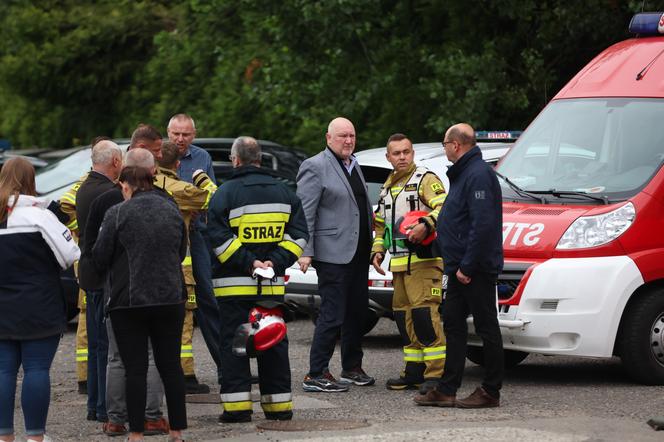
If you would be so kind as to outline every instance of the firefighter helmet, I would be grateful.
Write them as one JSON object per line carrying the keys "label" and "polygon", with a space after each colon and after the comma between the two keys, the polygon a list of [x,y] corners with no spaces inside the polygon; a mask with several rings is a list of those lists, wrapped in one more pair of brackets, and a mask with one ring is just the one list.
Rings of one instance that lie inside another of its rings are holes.
{"label": "firefighter helmet", "polygon": [[[398,230],[407,237],[409,232],[413,227],[419,223],[421,219],[427,217],[428,213],[424,211],[410,211],[405,214],[403,218],[399,220]],[[426,246],[430,244],[436,237],[436,231],[432,230],[428,236],[422,240],[421,244]]]}
{"label": "firefighter helmet", "polygon": [[255,307],[250,310],[249,314],[248,323],[241,324],[236,331],[233,343],[233,353],[237,356],[245,356],[254,357],[259,353],[268,349],[276,345],[286,336],[287,328],[282,313],[281,308],[273,308]]}

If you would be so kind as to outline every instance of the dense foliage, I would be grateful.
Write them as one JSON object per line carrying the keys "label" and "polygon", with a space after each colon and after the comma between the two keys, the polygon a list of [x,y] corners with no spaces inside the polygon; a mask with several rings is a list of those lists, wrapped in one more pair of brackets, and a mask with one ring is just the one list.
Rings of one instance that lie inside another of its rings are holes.
{"label": "dense foliage", "polygon": [[[315,151],[321,147],[327,123],[336,115],[348,116],[356,124],[359,148],[382,146],[391,132],[407,132],[416,141],[436,140],[450,124],[464,120],[481,129],[522,129],[580,67],[606,46],[628,37],[627,25],[634,12],[642,9],[643,1],[599,0],[572,2],[561,0],[326,0],[180,0],[100,0],[93,2],[70,0],[8,0],[0,3],[0,25],[3,31],[0,61],[0,138],[9,138],[14,145],[66,147],[102,134],[125,138],[140,121],[164,128],[169,116],[182,111],[194,116],[200,136],[232,136],[247,134]],[[664,1],[645,3],[648,10],[664,8]]]}

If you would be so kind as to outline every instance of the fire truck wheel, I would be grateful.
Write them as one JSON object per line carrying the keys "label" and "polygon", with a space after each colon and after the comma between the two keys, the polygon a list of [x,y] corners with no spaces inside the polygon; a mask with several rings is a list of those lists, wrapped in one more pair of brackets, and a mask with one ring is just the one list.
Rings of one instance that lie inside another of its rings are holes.
{"label": "fire truck wheel", "polygon": [[[504,352],[504,365],[507,370],[516,366],[524,360],[530,353],[513,350],[506,350]],[[469,360],[474,363],[481,366],[484,364],[483,347],[472,346],[468,346],[466,355]]]}
{"label": "fire truck wheel", "polygon": [[629,304],[624,314],[619,336],[618,352],[625,370],[634,380],[647,385],[664,385],[664,289],[655,289],[644,293]]}

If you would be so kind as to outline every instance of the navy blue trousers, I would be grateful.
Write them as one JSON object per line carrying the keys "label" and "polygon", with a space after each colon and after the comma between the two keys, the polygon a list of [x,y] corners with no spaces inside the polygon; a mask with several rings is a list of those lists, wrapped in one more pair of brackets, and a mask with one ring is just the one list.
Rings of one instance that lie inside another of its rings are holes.
{"label": "navy blue trousers", "polygon": [[366,316],[368,309],[368,257],[357,253],[349,264],[334,264],[317,261],[313,263],[317,273],[319,291],[321,302],[310,353],[310,366],[309,375],[313,377],[319,376],[328,369],[329,362],[334,352],[337,338],[341,332],[341,358],[343,371],[361,367],[363,358],[362,341]]}

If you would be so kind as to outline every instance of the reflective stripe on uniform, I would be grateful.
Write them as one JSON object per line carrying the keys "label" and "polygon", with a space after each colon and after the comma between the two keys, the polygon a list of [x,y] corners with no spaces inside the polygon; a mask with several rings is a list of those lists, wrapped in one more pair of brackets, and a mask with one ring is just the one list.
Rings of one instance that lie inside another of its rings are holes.
{"label": "reflective stripe on uniform", "polygon": [[181,348],[180,358],[192,358],[194,357],[193,352],[193,346],[191,345],[182,345]]}
{"label": "reflective stripe on uniform", "polygon": [[420,349],[414,349],[406,347],[403,348],[404,352],[404,361],[409,362],[422,362],[423,360],[423,351]]}
{"label": "reflective stripe on uniform", "polygon": [[445,359],[446,355],[446,346],[439,346],[437,347],[431,347],[423,348],[423,359],[424,361],[441,359]]}
{"label": "reflective stripe on uniform", "polygon": [[215,254],[221,263],[225,263],[232,255],[234,253],[242,246],[242,242],[237,239],[237,237],[233,237],[225,242],[220,246],[214,249]]}
{"label": "reflective stripe on uniform", "polygon": [[78,229],[78,224],[77,219],[73,219],[71,222],[66,225],[70,230],[74,230]]}
{"label": "reflective stripe on uniform", "polygon": [[273,413],[279,412],[290,411],[293,409],[293,404],[291,400],[287,402],[277,403],[261,403],[261,406],[264,412]]}
{"label": "reflective stripe on uniform", "polygon": [[[258,295],[258,291],[257,286],[236,286],[230,287],[214,288],[214,293],[216,297],[231,296],[247,296]],[[261,295],[276,295],[280,296],[285,294],[285,286],[268,286],[261,286]]]}
{"label": "reflective stripe on uniform", "polygon": [[182,262],[182,266],[192,266],[192,260],[191,256],[186,256],[183,260]]}
{"label": "reflective stripe on uniform", "polygon": [[292,401],[292,393],[285,393],[271,394],[261,395],[261,403],[276,403]]}
{"label": "reflective stripe on uniform", "polygon": [[220,395],[223,406],[224,411],[248,411],[252,410],[251,392],[239,392],[235,393],[223,393]]}
{"label": "reflective stripe on uniform", "polygon": [[295,255],[299,258],[302,255],[304,247],[306,246],[306,240],[302,239],[303,238],[297,239],[292,238],[289,234],[286,234],[283,241],[279,242],[277,245],[287,250]]}
{"label": "reflective stripe on uniform", "polygon": [[445,200],[447,196],[447,194],[442,194],[431,199],[428,204],[430,207],[434,207],[437,205],[442,204]]}
{"label": "reflective stripe on uniform", "polygon": [[[212,280],[212,284],[214,288],[214,293],[216,297],[227,296],[249,296],[258,294],[258,281],[251,277],[229,277],[225,278],[217,278]],[[285,295],[285,282],[284,277],[277,277],[275,281],[267,280],[263,280],[261,284],[261,295]]]}
{"label": "reflective stripe on uniform", "polygon": [[76,352],[76,361],[79,362],[84,362],[88,360],[88,350],[86,349],[77,349]]}
{"label": "reflective stripe on uniform", "polygon": [[[251,277],[246,277],[240,276],[238,277],[232,277],[218,278],[212,279],[212,283],[213,287],[221,287],[244,286],[257,286],[257,280]],[[268,284],[275,286],[284,285],[285,281],[284,277],[277,277],[275,281],[267,281]],[[263,285],[266,286],[266,282],[264,279]]]}
{"label": "reflective stripe on uniform", "polygon": [[274,203],[272,204],[252,204],[236,208],[230,211],[229,215],[229,219],[231,227],[235,227],[239,226],[240,222],[273,222],[277,221],[286,222],[290,219],[291,208],[289,204],[284,204]]}
{"label": "reflective stripe on uniform", "polygon": [[[406,256],[392,257],[390,261],[390,266],[397,266],[408,265],[409,261],[409,257],[407,254]],[[441,257],[431,258],[419,258],[414,254],[410,256],[410,262],[411,264],[419,262],[432,261],[442,261]]]}
{"label": "reflective stripe on uniform", "polygon": [[384,223],[385,219],[380,216],[376,214],[375,216],[375,220],[379,222]]}
{"label": "reflective stripe on uniform", "polygon": [[262,409],[266,412],[276,412],[291,411],[293,408],[292,397],[292,393],[279,393],[277,394],[273,394],[261,395],[261,405]]}

